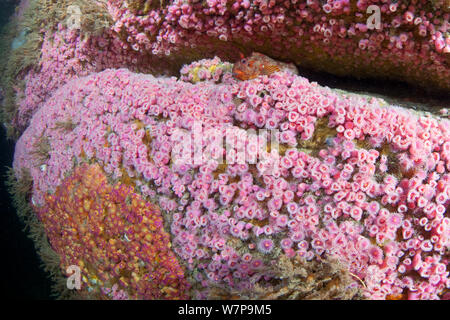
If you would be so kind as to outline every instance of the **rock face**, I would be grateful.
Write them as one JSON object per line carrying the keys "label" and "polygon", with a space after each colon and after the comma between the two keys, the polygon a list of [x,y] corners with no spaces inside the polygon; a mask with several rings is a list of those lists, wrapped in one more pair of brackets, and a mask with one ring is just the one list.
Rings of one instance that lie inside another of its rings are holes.
{"label": "rock face", "polygon": [[[46,231],[53,249],[60,255],[63,269],[72,263],[83,268],[82,294],[93,297],[109,295],[114,298],[212,298],[301,298],[440,299],[448,288],[448,247],[450,243],[450,221],[447,210],[450,194],[450,121],[388,105],[379,99],[341,94],[286,71],[239,82],[231,76],[230,65],[216,58],[184,66],[181,79],[134,73],[126,69],[111,69],[72,79],[49,96],[31,119],[30,124],[17,142],[14,164],[17,180],[26,171],[32,178],[31,203]],[[66,236],[71,238],[82,250],[76,250]]]}
{"label": "rock face", "polygon": [[[3,86],[7,86],[5,116],[10,129],[19,134],[25,129],[31,116],[41,105],[48,95],[73,77],[112,68],[125,67],[138,72],[176,74],[184,64],[207,57],[217,56],[232,61],[237,61],[240,51],[246,54],[257,51],[278,59],[295,63],[298,67],[358,78],[393,79],[403,81],[429,90],[445,92],[450,89],[450,75],[449,62],[450,50],[448,1],[413,1],[407,4],[388,0],[380,2],[360,0],[356,2],[345,0],[274,1],[270,0],[206,1],[134,1],[110,0],[106,1],[66,0],[54,3],[43,0],[31,1],[31,14],[27,14],[26,5],[29,1],[23,1],[19,11],[24,20],[18,26],[16,36],[27,29],[29,41],[22,50],[8,52],[2,60],[8,66]],[[35,56],[41,47],[41,57]],[[43,13],[39,17],[34,12]]]}
{"label": "rock face", "polygon": [[137,51],[151,52],[155,55],[170,55],[175,59],[183,60],[185,54],[197,56],[195,48],[204,52],[220,52],[236,57],[233,51],[240,49],[246,52],[256,50],[274,57],[291,61],[298,65],[337,74],[371,78],[376,77],[399,79],[430,88],[450,89],[449,57],[450,51],[449,24],[449,1],[415,1],[408,3],[389,1],[360,1],[338,0],[320,1],[316,0],[300,1],[245,0],[233,1],[164,1],[154,6],[148,5],[157,1],[129,1],[109,1],[109,12],[115,22],[112,29],[122,36],[125,45],[130,46]]}

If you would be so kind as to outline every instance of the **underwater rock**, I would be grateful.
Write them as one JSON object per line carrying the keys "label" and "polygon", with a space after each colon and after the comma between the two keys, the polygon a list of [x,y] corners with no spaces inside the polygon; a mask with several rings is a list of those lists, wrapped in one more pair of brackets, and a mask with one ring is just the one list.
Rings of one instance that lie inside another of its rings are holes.
{"label": "underwater rock", "polygon": [[[339,93],[285,70],[246,81],[234,80],[227,64],[216,58],[183,66],[181,79],[134,73],[126,69],[111,69],[74,78],[51,94],[34,114],[28,127],[17,142],[13,168],[19,181],[26,171],[33,182],[27,198],[45,229],[52,247],[61,257],[62,274],[71,262],[80,267],[83,275],[82,295],[88,297],[106,296],[120,298],[242,298],[439,299],[448,292],[448,248],[450,244],[450,219],[447,212],[450,194],[450,120],[424,113],[393,106],[378,98]],[[159,243],[155,260],[138,248],[146,243]],[[76,239],[72,244],[86,249],[77,250],[65,241],[66,235]],[[162,276],[150,279],[152,267]],[[133,223],[137,219],[150,219],[149,224]],[[120,194],[103,192],[109,190],[124,189]],[[128,209],[130,205],[142,208],[139,212]],[[124,251],[130,245],[137,249]]]}
{"label": "underwater rock", "polygon": [[[400,80],[428,90],[447,93],[450,88],[449,50],[450,50],[448,1],[418,1],[410,4],[392,1],[382,2],[337,0],[322,2],[317,0],[295,1],[240,0],[233,3],[225,1],[158,1],[110,0],[106,1],[68,0],[53,2],[37,0],[25,11],[23,24],[32,27],[31,42],[41,47],[41,58],[36,58],[36,49],[22,53],[28,62],[13,69],[4,86],[14,85],[14,90],[7,90],[7,107],[3,108],[4,117],[9,125],[10,136],[18,137],[28,124],[30,118],[52,92],[75,76],[82,76],[109,68],[127,68],[134,72],[177,75],[181,65],[216,55],[227,61],[237,61],[240,52],[249,55],[255,50],[277,59],[295,63],[298,68],[357,78]],[[3,63],[15,65],[14,60],[7,57]],[[29,68],[32,61],[35,68]],[[38,17],[36,11],[43,12]]]}
{"label": "underwater rock", "polygon": [[12,41],[11,47],[13,50],[17,50],[18,49],[25,44],[27,35],[30,31],[29,29],[25,29],[21,31],[18,37],[14,38],[13,43]]}
{"label": "underwater rock", "polygon": [[207,54],[214,54],[236,61],[240,50],[248,54],[254,51],[294,63],[300,67],[306,67],[334,74],[365,78],[398,79],[418,86],[445,91],[450,89],[450,72],[449,68],[450,40],[449,27],[450,13],[448,1],[415,1],[411,3],[395,1],[361,1],[337,0],[321,1],[317,0],[299,1],[250,0],[226,1],[170,1],[110,0],[108,10],[114,21],[112,29],[119,34],[124,46],[136,51],[145,52],[183,63],[203,57]]}

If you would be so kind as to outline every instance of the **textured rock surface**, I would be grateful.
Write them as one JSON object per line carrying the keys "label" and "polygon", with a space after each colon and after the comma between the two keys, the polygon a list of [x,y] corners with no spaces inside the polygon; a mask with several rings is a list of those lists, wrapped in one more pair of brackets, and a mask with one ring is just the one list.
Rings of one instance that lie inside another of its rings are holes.
{"label": "textured rock surface", "polygon": [[[256,50],[277,58],[289,60],[300,66],[342,75],[399,79],[433,89],[450,89],[449,57],[450,51],[449,24],[449,2],[412,1],[407,3],[390,1],[357,1],[340,0],[320,1],[316,0],[300,1],[247,0],[229,1],[212,0],[208,1],[173,1],[161,2],[161,6],[148,6],[152,1],[109,1],[109,11],[115,22],[112,28],[121,35],[125,43],[137,51],[151,52],[156,55],[168,55],[180,59],[190,53],[199,58],[197,51],[229,54],[238,49],[248,52]],[[379,13],[380,28],[371,29],[369,18],[373,12],[367,9],[374,4]]]}
{"label": "textured rock surface", "polygon": [[[76,75],[84,75],[110,68],[126,67],[130,70],[155,74],[165,72],[176,76],[183,64],[215,55],[227,60],[236,61],[239,51],[250,54],[254,49],[275,58],[293,62],[299,67],[359,78],[395,79],[434,91],[446,92],[450,89],[448,7],[447,1],[413,1],[408,4],[391,2],[331,0],[324,3],[317,0],[299,1],[144,1],[68,1],[35,0],[30,2],[30,11],[26,10],[27,1],[23,1],[19,11],[22,21],[16,28],[16,37],[27,30],[29,39],[20,52],[8,52],[2,61],[6,61],[7,77],[2,81],[7,90],[4,110],[6,122],[17,136],[26,126],[30,117],[40,106],[47,95]],[[369,30],[367,22],[371,15],[366,10],[371,5],[377,5],[380,11],[381,28]],[[79,8],[80,16],[75,9],[68,9],[71,4]],[[32,14],[41,11],[43,16]],[[41,47],[40,57],[35,56]],[[74,21],[79,21],[78,26],[74,27]]]}
{"label": "textured rock surface", "polygon": [[[450,90],[448,1],[377,2],[360,0],[256,1],[151,1],[23,0],[1,44],[1,84],[2,120],[17,143],[10,183],[20,215],[26,220],[48,269],[64,287],[69,265],[80,266],[83,276],[80,297],[122,299],[233,298],[270,299],[438,299],[448,297],[450,222],[447,209],[450,202],[450,125],[447,99],[436,102],[423,98],[420,107],[412,101],[413,91],[398,103],[368,93],[363,96],[322,87],[303,76],[311,70],[358,78],[398,80],[445,95]],[[236,81],[230,72],[241,53],[248,55],[255,50],[299,66],[300,77],[286,70],[247,81]],[[381,28],[368,29],[369,5],[380,8]],[[264,129],[271,139],[262,138]]]}

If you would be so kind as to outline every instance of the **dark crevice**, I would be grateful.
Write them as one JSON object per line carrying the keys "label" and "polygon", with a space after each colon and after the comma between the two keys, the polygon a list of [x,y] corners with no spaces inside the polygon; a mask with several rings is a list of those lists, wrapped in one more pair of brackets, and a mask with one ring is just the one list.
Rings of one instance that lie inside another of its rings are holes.
{"label": "dark crevice", "polygon": [[348,76],[337,76],[329,73],[316,71],[309,69],[298,67],[300,75],[323,86],[326,86],[335,89],[345,90],[353,93],[369,95],[382,98],[390,104],[418,110],[427,111],[434,114],[438,113],[441,108],[450,108],[450,93],[441,91],[431,91],[411,85],[401,81],[384,79],[360,79]]}

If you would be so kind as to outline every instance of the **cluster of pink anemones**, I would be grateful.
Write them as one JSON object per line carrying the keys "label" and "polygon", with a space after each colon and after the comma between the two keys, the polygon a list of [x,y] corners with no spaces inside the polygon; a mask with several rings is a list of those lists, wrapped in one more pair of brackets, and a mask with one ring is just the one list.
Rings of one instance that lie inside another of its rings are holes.
{"label": "cluster of pink anemones", "polygon": [[[45,194],[60,185],[62,177],[81,161],[98,162],[111,178],[140,186],[141,194],[161,203],[164,218],[169,222],[173,250],[197,283],[198,298],[207,297],[211,285],[237,290],[249,290],[257,283],[263,285],[279,275],[272,265],[283,255],[311,260],[320,257],[335,257],[347,266],[355,281],[370,298],[381,299],[399,295],[411,299],[439,299],[448,287],[448,253],[450,222],[447,211],[449,193],[450,145],[449,136],[450,122],[397,107],[381,105],[379,100],[353,96],[345,97],[289,72],[281,72],[242,82],[232,80],[218,85],[211,81],[194,84],[172,78],[157,78],[120,69],[106,71],[74,80],[60,89],[34,116],[29,127],[18,141],[14,163],[14,170],[29,169],[34,181],[33,200],[38,205],[45,204]],[[219,144],[212,134],[199,134],[195,146],[207,154],[226,155],[224,164],[213,158],[208,161],[178,162],[171,156],[181,142],[196,138],[194,131],[199,122],[204,132],[232,133],[235,145],[255,146],[254,136],[242,134],[243,129],[274,129],[280,140],[279,149],[264,150],[256,163],[238,163],[238,153]],[[44,171],[32,148],[42,136],[47,137],[52,148]],[[70,117],[76,127],[65,131],[55,124]],[[405,159],[414,163],[413,167],[402,164]]]}
{"label": "cluster of pink anemones", "polygon": [[[281,58],[293,61],[299,65],[339,74],[370,77],[378,76],[399,79],[423,86],[444,90],[450,88],[450,71],[445,61],[450,51],[450,39],[448,31],[449,12],[444,10],[446,5],[431,5],[426,1],[417,1],[413,3],[402,3],[391,1],[357,1],[356,6],[345,0],[336,0],[323,3],[317,0],[299,1],[259,1],[239,0],[230,5],[222,1],[209,1],[205,3],[194,1],[174,1],[158,6],[148,7],[132,0],[132,6],[124,7],[122,1],[110,0],[108,9],[114,21],[112,29],[119,34],[127,34],[122,38],[123,47],[177,60],[183,60],[184,56],[196,55],[200,51],[212,56],[219,51],[225,56],[238,57],[238,51],[256,50]],[[378,17],[381,24],[376,23]]]}

